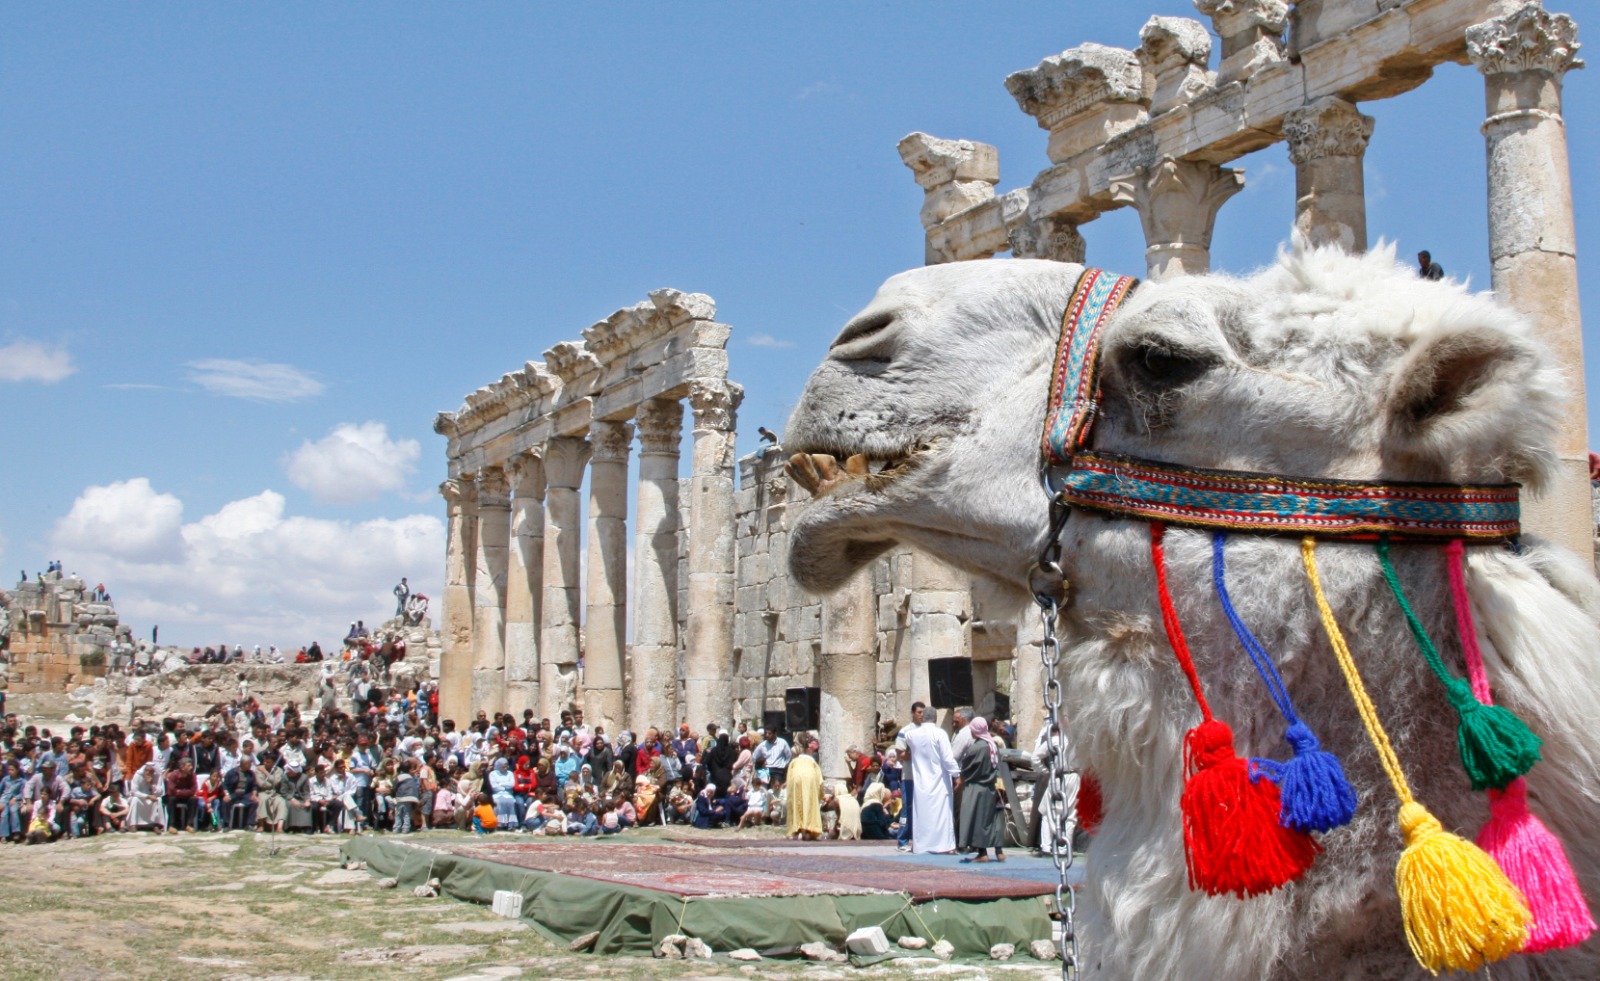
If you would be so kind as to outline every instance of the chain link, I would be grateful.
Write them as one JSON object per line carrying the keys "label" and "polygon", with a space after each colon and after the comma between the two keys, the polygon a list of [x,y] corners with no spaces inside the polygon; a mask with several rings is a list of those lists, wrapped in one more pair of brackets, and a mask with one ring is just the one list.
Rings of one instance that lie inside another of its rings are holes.
{"label": "chain link", "polygon": [[1046,743],[1049,760],[1049,774],[1043,799],[1035,804],[1042,807],[1041,833],[1051,829],[1049,852],[1058,874],[1055,892],[1055,910],[1060,924],[1059,949],[1063,981],[1076,981],[1078,974],[1078,950],[1075,926],[1075,896],[1068,880],[1074,857],[1071,836],[1074,809],[1068,804],[1069,791],[1068,746],[1061,710],[1063,690],[1058,673],[1061,654],[1056,628],[1060,605],[1056,594],[1065,581],[1059,563],[1061,550],[1060,535],[1071,512],[1058,495],[1052,499],[1049,536],[1036,567],[1033,586],[1042,622],[1041,657],[1042,661]]}

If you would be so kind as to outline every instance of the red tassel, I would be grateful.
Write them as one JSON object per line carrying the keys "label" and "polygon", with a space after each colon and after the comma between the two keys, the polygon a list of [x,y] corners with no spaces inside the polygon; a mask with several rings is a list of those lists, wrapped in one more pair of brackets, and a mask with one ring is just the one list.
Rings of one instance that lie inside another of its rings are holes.
{"label": "red tassel", "polygon": [[1181,802],[1189,886],[1212,895],[1231,894],[1243,898],[1269,892],[1303,876],[1321,849],[1309,835],[1283,826],[1279,820],[1281,805],[1278,788],[1269,780],[1251,780],[1249,763],[1235,754],[1232,730],[1222,722],[1211,718],[1187,733],[1185,741],[1186,779]]}
{"label": "red tassel", "polygon": [[1102,789],[1098,779],[1091,772],[1085,771],[1081,774],[1079,791],[1076,804],[1079,825],[1087,834],[1094,835],[1103,821],[1104,807]]}

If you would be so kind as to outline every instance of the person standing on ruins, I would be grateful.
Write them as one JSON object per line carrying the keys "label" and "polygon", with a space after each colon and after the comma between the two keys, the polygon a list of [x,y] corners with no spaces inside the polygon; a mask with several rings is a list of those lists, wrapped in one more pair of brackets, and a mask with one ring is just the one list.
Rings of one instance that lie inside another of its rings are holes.
{"label": "person standing on ruins", "polygon": [[1441,265],[1433,261],[1429,251],[1424,250],[1419,252],[1417,258],[1419,267],[1418,274],[1420,278],[1432,281],[1443,280],[1444,272]]}
{"label": "person standing on ruins", "polygon": [[393,593],[398,601],[394,616],[398,618],[405,618],[407,603],[410,596],[410,591],[406,577],[402,577],[398,585],[393,588]]}

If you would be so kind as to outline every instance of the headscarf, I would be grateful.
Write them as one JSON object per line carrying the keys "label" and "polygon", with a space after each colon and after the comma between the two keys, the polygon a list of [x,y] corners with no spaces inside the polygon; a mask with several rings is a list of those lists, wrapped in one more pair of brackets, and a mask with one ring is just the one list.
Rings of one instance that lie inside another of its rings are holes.
{"label": "headscarf", "polygon": [[992,764],[998,764],[998,750],[994,740],[991,735],[987,721],[982,716],[974,717],[969,725],[971,735],[976,740],[981,740],[987,743]]}
{"label": "headscarf", "polygon": [[899,765],[899,758],[897,750],[890,748],[885,753],[883,760],[882,766],[886,767]]}
{"label": "headscarf", "polygon": [[509,761],[504,757],[498,757],[494,763],[494,769],[499,772],[507,772],[509,769]]}
{"label": "headscarf", "polygon": [[876,803],[887,809],[892,794],[881,781],[875,781],[868,785],[864,793],[864,804],[870,804]]}

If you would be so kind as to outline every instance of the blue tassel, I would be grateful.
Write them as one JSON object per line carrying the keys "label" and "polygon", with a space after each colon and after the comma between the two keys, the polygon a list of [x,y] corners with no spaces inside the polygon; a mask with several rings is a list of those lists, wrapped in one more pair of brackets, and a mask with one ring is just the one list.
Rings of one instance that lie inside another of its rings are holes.
{"label": "blue tassel", "polygon": [[1295,755],[1287,762],[1258,758],[1250,759],[1252,779],[1266,778],[1279,786],[1281,803],[1280,824],[1300,832],[1325,832],[1350,822],[1358,805],[1358,797],[1336,756],[1322,749],[1312,730],[1297,716],[1284,684],[1269,656],[1235,611],[1225,586],[1224,533],[1217,532],[1213,539],[1213,566],[1214,582],[1222,608],[1288,724],[1285,735]]}

